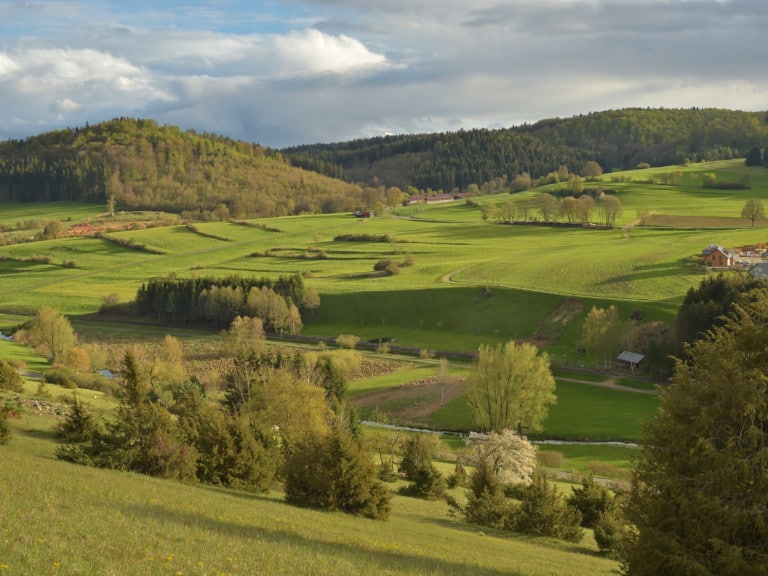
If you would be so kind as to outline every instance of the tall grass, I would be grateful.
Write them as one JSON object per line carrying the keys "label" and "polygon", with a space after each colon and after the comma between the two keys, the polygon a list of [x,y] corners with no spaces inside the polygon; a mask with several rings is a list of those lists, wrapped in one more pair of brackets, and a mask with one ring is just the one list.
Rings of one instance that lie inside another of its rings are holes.
{"label": "tall grass", "polygon": [[81,467],[61,462],[29,450],[30,441],[42,442],[40,426],[29,422],[30,416],[20,423],[17,438],[0,450],[0,501],[0,570],[7,575],[54,574],[66,575],[93,574],[118,575],[318,574],[499,575],[610,575],[617,567],[616,562],[598,555],[591,537],[578,545],[506,534],[472,526],[450,517],[445,504],[395,496],[392,519],[388,522],[377,522],[334,513],[295,508],[283,503],[280,494],[254,495],[198,485],[185,485],[136,475]]}

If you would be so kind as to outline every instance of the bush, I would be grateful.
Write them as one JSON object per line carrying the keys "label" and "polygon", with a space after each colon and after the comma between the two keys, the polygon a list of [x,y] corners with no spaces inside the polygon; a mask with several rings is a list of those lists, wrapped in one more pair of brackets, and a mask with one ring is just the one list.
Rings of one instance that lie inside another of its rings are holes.
{"label": "bush", "polygon": [[599,549],[612,555],[618,555],[623,545],[631,535],[631,529],[629,524],[619,508],[614,506],[614,508],[601,514],[594,526],[594,537]]}
{"label": "bush", "polygon": [[299,505],[330,509],[374,519],[388,519],[390,512],[390,493],[376,477],[376,468],[368,454],[350,434],[339,428],[335,428],[328,437],[310,436],[298,444],[287,459],[285,473],[285,497],[287,502]]}
{"label": "bush", "polygon": [[556,451],[538,449],[536,455],[539,466],[559,469],[563,467],[565,462],[565,458],[562,452]]}
{"label": "bush", "polygon": [[354,349],[357,345],[359,341],[359,337],[354,335],[344,334],[338,336],[335,340],[336,344],[341,347],[347,349]]}
{"label": "bush", "polygon": [[10,440],[12,436],[12,430],[10,424],[10,409],[6,406],[2,406],[4,407],[0,407],[0,445],[7,444]]}
{"label": "bush", "polygon": [[446,489],[446,481],[440,472],[431,464],[421,466],[412,472],[411,477],[411,484],[400,488],[399,493],[428,500],[437,500],[444,496]]}
{"label": "bush", "polygon": [[564,503],[556,486],[552,484],[541,474],[534,478],[533,483],[525,487],[521,504],[516,508],[511,528],[517,532],[538,536],[547,536],[574,542],[580,541],[584,535],[581,526],[581,513],[574,508]]}
{"label": "bush", "polygon": [[581,526],[589,528],[594,528],[598,521],[601,515],[614,509],[615,507],[614,497],[605,487],[596,483],[592,477],[585,477],[580,488],[573,487],[571,495],[566,500],[567,504],[578,510],[582,516]]}
{"label": "bush", "polygon": [[0,389],[10,390],[16,392],[21,392],[23,389],[23,381],[16,368],[6,361],[0,358]]}
{"label": "bush", "polygon": [[385,259],[381,259],[376,262],[373,267],[374,271],[378,272],[382,272],[390,276],[400,274],[400,268],[392,259],[386,258]]}
{"label": "bush", "polygon": [[70,412],[56,427],[56,433],[58,437],[70,442],[86,442],[92,439],[99,429],[96,420],[87,408],[78,399],[75,394],[71,401]]}

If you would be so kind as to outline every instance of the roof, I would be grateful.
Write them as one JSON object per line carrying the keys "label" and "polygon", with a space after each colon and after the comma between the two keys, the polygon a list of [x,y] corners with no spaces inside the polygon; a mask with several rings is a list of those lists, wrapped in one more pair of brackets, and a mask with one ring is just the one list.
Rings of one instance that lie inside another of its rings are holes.
{"label": "roof", "polygon": [[631,363],[636,364],[640,363],[643,359],[644,355],[637,353],[627,351],[623,351],[617,358],[618,360]]}
{"label": "roof", "polygon": [[764,262],[760,262],[762,263],[757,263],[751,266],[749,270],[750,275],[756,278],[768,278],[768,263]]}
{"label": "roof", "polygon": [[712,244],[706,248],[702,250],[702,255],[708,255],[716,251],[718,251],[730,257],[731,253],[728,249],[716,244]]}

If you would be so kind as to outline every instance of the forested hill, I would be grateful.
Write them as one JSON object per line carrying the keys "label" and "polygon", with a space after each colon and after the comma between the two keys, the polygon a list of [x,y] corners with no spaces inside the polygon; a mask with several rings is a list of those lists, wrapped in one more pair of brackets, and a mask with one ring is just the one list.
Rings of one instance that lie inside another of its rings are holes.
{"label": "forested hill", "polygon": [[768,147],[768,113],[709,109],[625,109],[586,114],[564,119],[557,118],[506,129],[461,131],[448,133],[378,137],[342,143],[294,147],[282,150],[295,164],[322,171],[333,165],[344,170],[345,178],[351,181],[371,182],[375,178],[387,185],[448,190],[491,181],[505,175],[510,179],[526,171],[534,178],[544,176],[564,163],[572,172],[578,172],[586,160],[597,160],[605,171],[632,168],[644,162],[654,166],[678,164],[687,161],[726,159],[745,156],[753,146]]}
{"label": "forested hill", "polygon": [[364,191],[358,186],[291,166],[279,152],[257,145],[213,135],[182,131],[175,127],[161,126],[150,120],[121,118],[82,128],[51,132],[21,140],[10,140],[0,143],[0,201],[44,201],[67,200],[107,203],[112,197],[117,209],[150,209],[196,213],[203,217],[264,217],[313,212],[332,212],[350,210],[359,205]]}

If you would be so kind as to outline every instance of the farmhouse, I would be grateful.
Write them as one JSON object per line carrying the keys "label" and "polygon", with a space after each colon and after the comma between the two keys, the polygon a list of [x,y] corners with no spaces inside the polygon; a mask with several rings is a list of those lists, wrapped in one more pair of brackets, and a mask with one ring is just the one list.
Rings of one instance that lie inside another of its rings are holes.
{"label": "farmhouse", "polygon": [[705,265],[716,268],[727,268],[733,266],[736,258],[739,254],[731,251],[716,244],[712,244],[702,251],[703,260]]}

